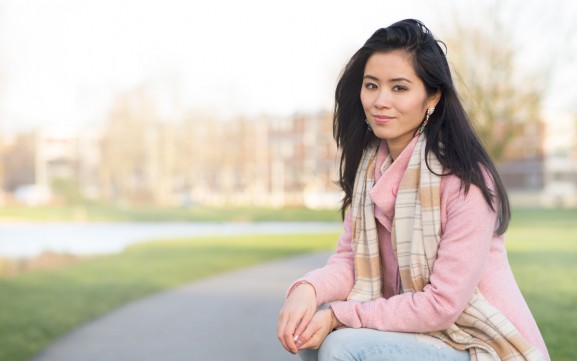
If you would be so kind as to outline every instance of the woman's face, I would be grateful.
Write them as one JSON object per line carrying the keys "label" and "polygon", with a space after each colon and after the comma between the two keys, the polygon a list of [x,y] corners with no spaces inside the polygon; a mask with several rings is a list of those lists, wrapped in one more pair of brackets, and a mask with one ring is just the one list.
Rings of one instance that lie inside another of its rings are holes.
{"label": "woman's face", "polygon": [[438,91],[434,96],[428,96],[423,82],[416,74],[409,54],[401,49],[389,52],[376,52],[369,58],[365,67],[363,82],[360,95],[362,105],[367,119],[374,133],[378,138],[386,140],[391,155],[396,158],[411,140],[425,116],[427,108],[437,105],[440,95]]}

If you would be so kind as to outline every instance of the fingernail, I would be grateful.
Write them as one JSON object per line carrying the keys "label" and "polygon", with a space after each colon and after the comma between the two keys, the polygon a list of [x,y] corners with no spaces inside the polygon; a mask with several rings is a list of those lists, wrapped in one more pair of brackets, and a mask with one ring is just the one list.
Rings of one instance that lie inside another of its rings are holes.
{"label": "fingernail", "polygon": [[296,335],[293,340],[294,342],[298,342],[297,341],[300,335]]}

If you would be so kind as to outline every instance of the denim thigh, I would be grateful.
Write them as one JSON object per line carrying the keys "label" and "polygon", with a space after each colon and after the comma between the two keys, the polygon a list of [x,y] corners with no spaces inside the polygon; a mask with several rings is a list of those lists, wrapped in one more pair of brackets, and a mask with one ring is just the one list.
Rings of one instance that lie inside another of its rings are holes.
{"label": "denim thigh", "polygon": [[456,350],[438,339],[426,335],[411,333],[387,332],[363,328],[359,329],[343,328],[329,334],[318,350],[307,349],[299,351],[299,355],[303,361],[450,361],[470,361],[469,352]]}

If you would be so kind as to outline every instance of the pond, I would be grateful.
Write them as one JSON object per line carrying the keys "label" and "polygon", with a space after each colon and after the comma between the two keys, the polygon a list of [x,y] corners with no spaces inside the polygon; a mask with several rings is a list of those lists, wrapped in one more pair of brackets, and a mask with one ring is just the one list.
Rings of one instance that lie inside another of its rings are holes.
{"label": "pond", "polygon": [[153,240],[198,236],[221,235],[274,234],[283,234],[340,232],[342,224],[333,222],[270,222],[248,223],[170,223],[160,222],[142,223],[0,223],[0,257],[18,258],[23,257],[33,257],[45,251],[79,254],[99,254],[120,252],[127,246],[131,244]]}

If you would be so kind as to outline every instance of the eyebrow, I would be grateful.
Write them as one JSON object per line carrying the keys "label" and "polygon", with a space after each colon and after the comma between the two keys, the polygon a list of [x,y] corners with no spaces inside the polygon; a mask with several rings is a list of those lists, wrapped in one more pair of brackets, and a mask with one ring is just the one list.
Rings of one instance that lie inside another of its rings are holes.
{"label": "eyebrow", "polygon": [[411,83],[413,82],[408,79],[403,77],[398,77],[400,78],[396,78],[390,79],[390,82],[397,82],[404,81],[410,83]]}
{"label": "eyebrow", "polygon": [[[408,79],[403,77],[399,77],[397,78],[393,78],[388,81],[391,82],[400,82],[402,81],[407,82],[413,84],[411,83],[413,82]],[[380,79],[374,76],[370,75],[366,75],[362,78],[364,79],[368,79],[376,81],[379,81]]]}
{"label": "eyebrow", "polygon": [[371,75],[366,75],[362,78],[364,79],[368,79],[378,81],[380,80],[376,77]]}

